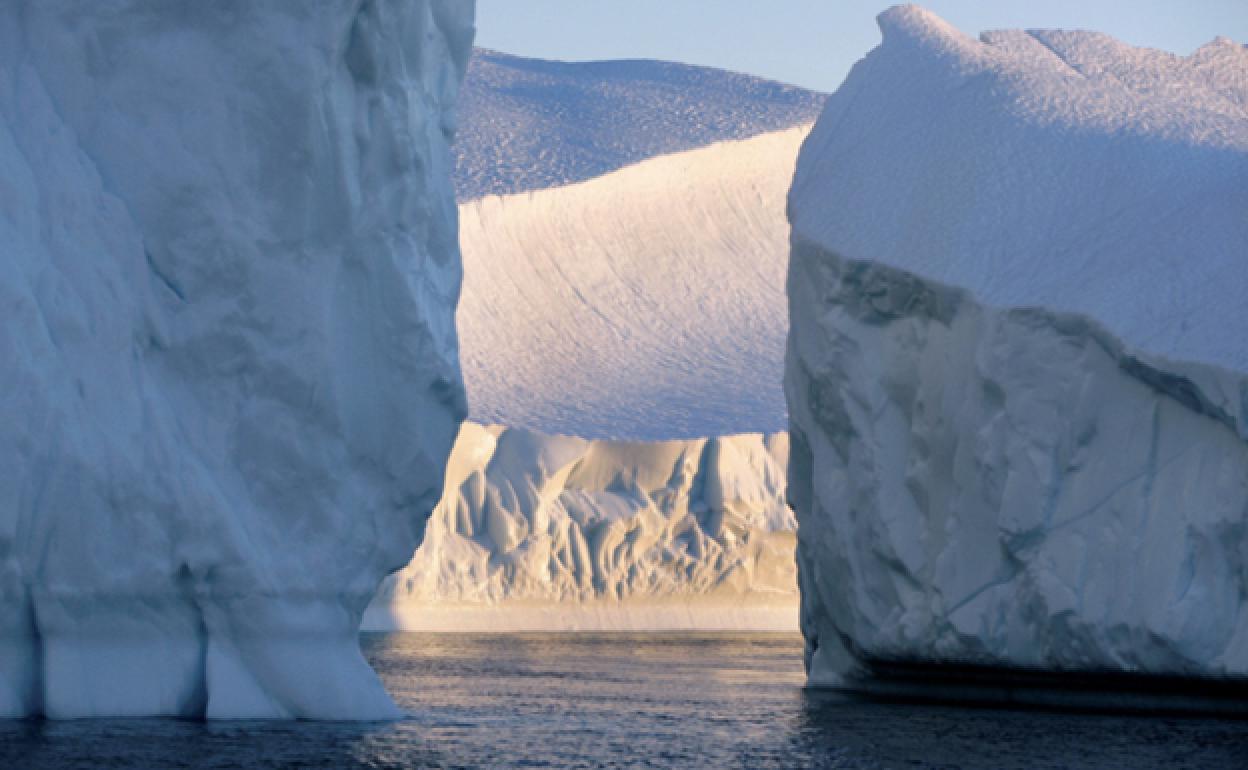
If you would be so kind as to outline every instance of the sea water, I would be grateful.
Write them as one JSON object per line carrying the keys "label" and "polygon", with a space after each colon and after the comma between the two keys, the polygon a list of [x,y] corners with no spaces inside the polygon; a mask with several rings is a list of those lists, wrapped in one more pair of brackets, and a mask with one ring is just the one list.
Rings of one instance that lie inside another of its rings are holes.
{"label": "sea water", "polygon": [[1195,716],[1137,716],[873,703],[803,688],[801,637],[789,634],[364,634],[363,649],[409,718],[395,723],[372,724],[231,722],[209,723],[176,720],[0,721],[0,768],[412,768],[575,767],[846,768],[1248,768],[1248,722]]}

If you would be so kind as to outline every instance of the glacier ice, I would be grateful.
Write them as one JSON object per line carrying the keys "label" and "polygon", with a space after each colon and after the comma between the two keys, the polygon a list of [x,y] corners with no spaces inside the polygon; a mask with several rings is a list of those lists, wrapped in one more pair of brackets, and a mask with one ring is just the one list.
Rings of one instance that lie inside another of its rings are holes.
{"label": "glacier ice", "polygon": [[883,44],[855,66],[818,121],[801,155],[789,202],[793,234],[850,259],[868,259],[969,290],[981,301],[1001,307],[1037,306],[1094,317],[1127,344],[1156,355],[1248,371],[1243,297],[1248,294],[1245,148],[1248,144],[1248,48],[1223,38],[1186,57],[1131,47],[1097,33],[1056,31],[986,32],[981,42],[968,38],[928,12],[909,5],[880,15]]}
{"label": "glacier ice", "polygon": [[225,6],[122,0],[106,3],[41,0],[7,5],[0,18],[0,464],[0,715],[377,718],[396,711],[357,648],[358,621],[381,577],[407,562],[441,491],[444,464],[465,411],[453,314],[461,277],[449,151],[454,99],[471,48],[473,3],[457,0],[292,3],[270,0]]}
{"label": "glacier ice", "polygon": [[813,122],[827,95],[745,74],[667,61],[631,60],[568,62],[520,57],[477,48],[471,58],[459,100],[460,127],[453,150],[456,157],[454,180],[460,201],[550,188],[590,179],[656,156],[687,151],[721,141],[746,138]]}
{"label": "glacier ice", "polygon": [[973,41],[920,8],[894,7],[879,17],[884,42],[855,67],[803,145],[789,201],[793,233],[788,286],[791,324],[785,379],[792,434],[789,495],[798,516],[801,613],[810,682],[871,688],[888,665],[966,665],[1044,672],[1110,672],[1220,678],[1248,676],[1248,315],[1248,48],[1220,39],[1185,57],[1129,47],[1100,34],[1076,32],[993,32]]}
{"label": "glacier ice", "polygon": [[528,630],[765,628],[790,629],[796,626],[795,523],[784,497],[788,434],[744,434],[717,438],[647,442],[591,440],[467,422],[463,426],[448,465],[444,497],[429,523],[425,541],[409,565],[386,580],[364,618],[365,629],[462,630]]}
{"label": "glacier ice", "polygon": [[458,318],[464,374],[473,420],[554,434],[649,441],[784,430],[787,415],[781,383],[787,321],[783,289],[789,230],[783,215],[799,145],[810,127],[799,127],[651,159],[586,182],[524,194],[485,198],[459,207],[465,278]]}
{"label": "glacier ice", "polygon": [[[786,320],[783,284],[788,232],[783,203],[806,125],[653,159],[579,184],[462,204],[460,212],[465,281],[458,314],[465,379],[474,420],[499,427],[466,424],[453,451],[443,499],[411,564],[385,583],[364,618],[364,628],[528,630],[705,628],[792,629],[797,625],[793,521],[784,508],[783,477],[788,437],[774,433],[786,423],[781,381]],[[735,491],[726,497],[714,485],[728,481]]]}

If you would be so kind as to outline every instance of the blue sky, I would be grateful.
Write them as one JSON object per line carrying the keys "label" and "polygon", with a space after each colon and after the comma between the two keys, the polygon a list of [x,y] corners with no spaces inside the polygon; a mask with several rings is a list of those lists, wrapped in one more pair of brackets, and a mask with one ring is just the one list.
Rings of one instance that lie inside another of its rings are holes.
{"label": "blue sky", "polygon": [[[655,58],[709,65],[760,75],[821,90],[834,90],[851,65],[880,40],[874,17],[888,3],[857,0],[477,0],[478,45],[520,55],[571,60],[623,58]],[[930,0],[922,4],[969,34],[996,28],[1085,28],[1107,32],[1128,42],[1186,54],[1220,34],[1248,43],[1248,0]]]}

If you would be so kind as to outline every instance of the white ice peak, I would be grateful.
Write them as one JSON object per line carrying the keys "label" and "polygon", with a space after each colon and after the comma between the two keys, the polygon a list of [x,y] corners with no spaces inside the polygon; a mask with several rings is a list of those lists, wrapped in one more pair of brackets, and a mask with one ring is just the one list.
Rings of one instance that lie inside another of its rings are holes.
{"label": "white ice peak", "polygon": [[850,259],[870,259],[973,291],[979,300],[1002,306],[1040,306],[1092,316],[1129,345],[1156,355],[1248,371],[1248,166],[1248,47],[1220,38],[1186,57],[1129,46],[1099,33],[1058,31],[992,32],[975,41],[921,8],[906,5],[880,15],[883,43],[855,66],[805,144],[789,203],[795,234]]}
{"label": "white ice peak", "polygon": [[265,0],[229,6],[135,0],[104,4],[43,0],[8,4],[0,14],[0,474],[0,714],[370,718],[394,715],[394,707],[360,654],[355,637],[360,615],[382,576],[408,561],[440,492],[444,464],[464,409],[453,312],[460,281],[455,209],[449,180],[452,108],[472,39],[472,3],[455,0],[292,2]]}

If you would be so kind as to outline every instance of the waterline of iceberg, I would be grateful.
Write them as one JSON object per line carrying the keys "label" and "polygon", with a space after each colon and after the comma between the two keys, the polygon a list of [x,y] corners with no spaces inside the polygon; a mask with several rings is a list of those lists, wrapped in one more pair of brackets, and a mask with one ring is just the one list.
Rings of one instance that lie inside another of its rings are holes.
{"label": "waterline of iceberg", "polygon": [[1241,690],[1248,681],[1248,325],[1243,297],[1248,289],[1248,120],[1248,48],[1217,40],[1187,57],[1135,48],[1091,32],[991,32],[974,41],[924,10],[908,5],[880,15],[883,43],[856,66],[804,144],[788,203],[793,232],[788,288],[791,324],[785,375],[792,436],[789,495],[799,522],[798,558],[808,677],[812,685],[1011,700],[1082,682],[1105,688],[1186,681],[1189,689]]}

